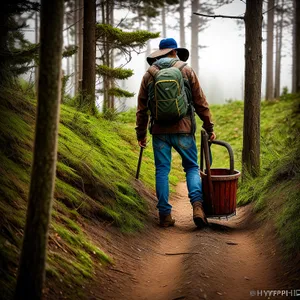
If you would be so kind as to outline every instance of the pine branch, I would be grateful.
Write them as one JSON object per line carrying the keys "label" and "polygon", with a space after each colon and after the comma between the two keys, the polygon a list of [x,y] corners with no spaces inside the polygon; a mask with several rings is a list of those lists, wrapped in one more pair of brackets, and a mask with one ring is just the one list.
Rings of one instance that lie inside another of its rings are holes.
{"label": "pine branch", "polygon": [[63,51],[62,56],[63,57],[70,57],[76,53],[77,53],[78,47],[79,46],[73,45],[68,45],[68,47],[67,45]]}
{"label": "pine branch", "polygon": [[117,68],[111,68],[105,65],[98,65],[96,71],[98,75],[105,76],[116,79],[126,79],[132,76],[133,74],[133,70],[129,69]]}
{"label": "pine branch", "polygon": [[105,37],[108,44],[110,44],[110,48],[122,48],[129,47],[134,48],[139,47],[143,47],[149,39],[158,37],[160,33],[153,33],[143,30],[139,30],[132,32],[127,32],[120,29],[112,26],[108,24],[96,24],[96,39],[103,42],[104,38]]}
{"label": "pine branch", "polygon": [[224,18],[237,19],[244,20],[244,17],[239,16],[235,16],[221,15],[210,15],[202,14],[194,12],[193,14],[205,17],[218,18]]}
{"label": "pine branch", "polygon": [[[117,87],[113,87],[115,88],[110,88],[108,91],[108,95],[117,97],[118,98],[131,98],[135,96],[135,93],[130,92]],[[95,92],[102,94],[104,94],[104,89],[99,89]]]}
{"label": "pine branch", "polygon": [[116,88],[111,88],[108,90],[108,94],[112,96],[114,96],[118,98],[131,98],[135,96],[135,93],[132,93],[122,89],[115,87]]}

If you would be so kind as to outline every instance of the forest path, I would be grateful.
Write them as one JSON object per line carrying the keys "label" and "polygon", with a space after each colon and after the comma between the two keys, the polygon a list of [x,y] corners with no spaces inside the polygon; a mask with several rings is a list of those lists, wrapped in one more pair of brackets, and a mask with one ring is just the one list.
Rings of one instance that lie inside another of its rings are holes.
{"label": "forest path", "polygon": [[257,290],[278,289],[282,288],[283,284],[280,280],[282,268],[278,265],[275,247],[272,241],[266,240],[252,224],[248,219],[250,208],[239,208],[236,216],[227,221],[219,221],[209,220],[210,224],[208,228],[200,230],[195,227],[192,220],[192,209],[187,196],[186,183],[180,183],[177,188],[177,192],[171,201],[173,208],[172,213],[176,220],[175,226],[171,228],[154,228],[154,235],[149,233],[149,248],[141,254],[140,262],[135,272],[135,280],[131,290],[130,299],[168,300],[183,299],[251,299]]}

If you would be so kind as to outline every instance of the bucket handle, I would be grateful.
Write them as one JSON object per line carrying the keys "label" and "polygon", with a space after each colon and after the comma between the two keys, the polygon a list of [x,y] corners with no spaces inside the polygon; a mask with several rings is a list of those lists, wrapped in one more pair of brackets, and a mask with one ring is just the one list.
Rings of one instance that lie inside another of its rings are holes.
{"label": "bucket handle", "polygon": [[208,157],[208,149],[210,152],[210,146],[211,144],[215,144],[223,146],[227,149],[229,155],[230,165],[230,175],[234,174],[234,158],[233,151],[230,145],[226,142],[219,140],[208,141],[208,134],[203,129],[201,132],[201,147],[200,156],[201,154],[200,161],[200,168],[202,172],[203,170],[203,151],[204,153],[206,165],[207,173],[209,172],[210,174],[210,163]]}

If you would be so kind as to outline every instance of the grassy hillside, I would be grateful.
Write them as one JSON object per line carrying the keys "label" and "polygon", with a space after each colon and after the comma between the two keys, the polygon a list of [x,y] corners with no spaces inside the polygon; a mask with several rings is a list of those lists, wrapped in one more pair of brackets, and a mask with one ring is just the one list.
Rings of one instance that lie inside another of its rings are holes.
{"label": "grassy hillside", "polygon": [[[89,220],[101,220],[113,226],[119,227],[122,232],[131,232],[141,229],[147,216],[148,205],[135,186],[134,179],[139,151],[132,126],[128,124],[113,122],[83,114],[70,107],[62,105],[59,132],[57,175],[49,240],[50,248],[47,266],[47,276],[51,276],[55,281],[64,278],[63,284],[82,285],[84,281],[93,275],[93,270],[99,263],[103,265],[113,263],[111,258],[101,250],[101,244],[94,243],[88,233],[84,229],[84,224]],[[12,295],[25,220],[31,166],[36,104],[30,91],[23,87],[17,86],[12,89],[2,89],[0,97],[0,203],[0,294],[6,299],[10,299]],[[151,150],[145,152],[141,173],[141,178],[144,184],[149,187],[154,187],[154,175]]]}
{"label": "grassy hillside", "polygon": [[[109,121],[99,117],[94,117],[78,112],[71,107],[62,104],[58,152],[57,177],[50,230],[47,275],[52,281],[62,285],[82,286],[85,281],[91,278],[96,267],[114,263],[109,255],[103,252],[101,243],[94,241],[84,225],[90,221],[99,221],[114,227],[127,234],[142,229],[148,214],[148,205],[134,179],[139,151],[135,136],[135,110],[121,114],[116,121]],[[0,293],[4,299],[10,299],[14,287],[24,225],[31,166],[36,104],[32,92],[25,87],[17,86],[13,88],[2,89],[0,96],[0,244]],[[289,251],[299,250],[299,160],[299,138],[298,116],[295,112],[300,99],[289,98],[275,103],[262,103],[262,176],[254,181],[250,180],[240,186],[239,200],[241,204],[256,201],[256,209],[265,211],[264,217],[270,218],[270,207],[276,211],[274,221]],[[240,101],[221,106],[211,106],[218,138],[231,143],[235,153],[236,169],[241,167],[243,105]],[[142,183],[149,188],[154,188],[154,171],[151,138],[144,154],[140,177]],[[184,179],[180,159],[174,151],[173,160],[173,168],[170,175],[171,189],[180,180]],[[213,146],[214,166],[224,167],[228,165],[227,152],[221,148]],[[197,137],[198,144],[201,127],[199,123]],[[273,200],[276,195],[277,199],[275,205]]]}
{"label": "grassy hillside", "polygon": [[[300,130],[300,96],[285,95],[278,101],[269,103],[267,102],[262,102],[261,109],[261,175],[255,179],[248,178],[241,183],[238,192],[238,204],[243,205],[254,201],[254,208],[256,212],[260,212],[259,217],[266,221],[270,221],[275,227],[281,240],[284,252],[288,256],[292,256],[296,253],[300,254],[300,142],[299,138]],[[235,102],[227,105],[219,106],[213,106],[212,109],[216,123],[215,129],[219,139],[229,142],[233,148],[235,155],[235,161],[236,169],[241,170],[243,102]],[[214,166],[228,167],[229,164],[226,151],[222,149],[213,149],[214,159]]]}

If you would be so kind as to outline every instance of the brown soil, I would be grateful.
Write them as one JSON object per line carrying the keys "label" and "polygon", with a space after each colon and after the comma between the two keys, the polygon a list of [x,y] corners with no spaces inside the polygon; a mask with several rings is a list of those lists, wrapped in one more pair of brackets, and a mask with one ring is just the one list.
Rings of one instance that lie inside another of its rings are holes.
{"label": "brown soil", "polygon": [[[96,273],[97,281],[85,288],[85,294],[84,298],[94,300],[98,299],[163,300],[188,299],[257,299],[261,298],[274,299],[286,299],[290,297],[256,297],[250,294],[263,290],[273,290],[300,289],[299,270],[299,263],[292,267],[284,262],[278,250],[277,240],[271,226],[262,225],[254,218],[250,206],[239,208],[236,216],[228,220],[221,221],[209,220],[211,226],[201,230],[197,229],[193,223],[191,206],[189,202],[185,182],[178,185],[176,194],[171,201],[173,208],[173,215],[177,221],[173,228],[158,228],[156,213],[150,216],[151,221],[142,233],[132,236],[124,235],[111,228],[101,228],[89,225],[87,229],[94,238],[99,241],[103,249],[115,259],[115,265],[104,270],[100,268]],[[156,201],[153,195],[146,195],[152,199],[152,207]]]}

